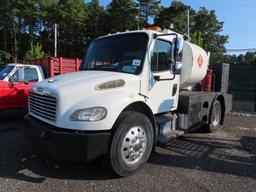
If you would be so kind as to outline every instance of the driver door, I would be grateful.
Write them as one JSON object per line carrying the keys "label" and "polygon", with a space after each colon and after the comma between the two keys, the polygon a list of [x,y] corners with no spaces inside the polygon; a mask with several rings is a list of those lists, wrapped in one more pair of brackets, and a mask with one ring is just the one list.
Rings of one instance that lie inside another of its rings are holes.
{"label": "driver door", "polygon": [[20,94],[19,88],[20,90],[20,68],[17,68],[15,72],[13,73],[9,79],[9,81],[5,81],[3,87],[3,102],[4,108],[12,108],[15,106],[19,105],[19,100],[17,96],[18,95]]}
{"label": "driver door", "polygon": [[4,102],[5,108],[22,108],[27,106],[27,102],[28,90],[31,85],[37,82],[38,82],[38,76],[37,72],[35,68],[25,67],[19,67],[14,73],[11,77],[10,76],[9,82],[5,82],[4,88],[3,93],[4,91]]}
{"label": "driver door", "polygon": [[[171,42],[159,39],[156,39],[151,57],[150,65],[151,67],[150,79],[148,97],[148,103],[153,111],[154,114],[159,113],[170,111],[175,108],[177,104],[178,76],[171,80],[174,76],[170,71],[170,67],[172,55],[172,46]],[[166,80],[160,80],[164,78]],[[160,79],[158,80],[155,79]]]}

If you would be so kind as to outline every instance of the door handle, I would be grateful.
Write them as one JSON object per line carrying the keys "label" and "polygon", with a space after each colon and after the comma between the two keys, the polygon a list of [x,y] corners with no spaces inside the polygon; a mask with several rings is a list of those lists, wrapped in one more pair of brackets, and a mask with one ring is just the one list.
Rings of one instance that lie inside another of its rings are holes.
{"label": "door handle", "polygon": [[154,79],[157,81],[165,81],[174,80],[175,78],[175,73],[172,78],[169,78],[161,79],[160,76],[156,75],[155,77],[154,75]]}
{"label": "door handle", "polygon": [[154,79],[157,81],[160,81],[160,77],[161,76],[157,75],[155,77],[154,75]]}

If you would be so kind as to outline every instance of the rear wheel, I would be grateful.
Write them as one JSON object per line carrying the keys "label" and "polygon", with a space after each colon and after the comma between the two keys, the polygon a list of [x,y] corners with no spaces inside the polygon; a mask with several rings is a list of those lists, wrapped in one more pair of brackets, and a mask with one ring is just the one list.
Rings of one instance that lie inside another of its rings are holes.
{"label": "rear wheel", "polygon": [[209,132],[214,132],[219,128],[222,116],[221,104],[220,103],[218,100],[215,100],[212,107],[210,114],[210,121],[207,127]]}
{"label": "rear wheel", "polygon": [[113,171],[118,175],[123,177],[128,176],[134,173],[144,165],[147,161],[150,155],[152,149],[153,143],[153,128],[151,123],[147,116],[143,114],[136,112],[124,112],[121,116],[114,135],[112,142],[109,156],[110,158],[110,164]]}

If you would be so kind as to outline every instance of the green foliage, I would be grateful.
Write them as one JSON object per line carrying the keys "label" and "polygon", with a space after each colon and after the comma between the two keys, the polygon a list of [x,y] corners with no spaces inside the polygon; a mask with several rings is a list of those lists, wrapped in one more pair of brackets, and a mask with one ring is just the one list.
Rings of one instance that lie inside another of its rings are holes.
{"label": "green foliage", "polygon": [[254,64],[255,66],[256,62],[256,52],[247,52],[244,56],[244,57],[246,61],[244,64]]}
{"label": "green foliage", "polygon": [[173,1],[171,5],[171,6],[166,8],[162,7],[162,9],[158,16],[155,19],[155,25],[159,26],[163,28],[169,28],[170,24],[173,24],[174,27],[173,30],[178,32],[182,34],[185,34],[187,31],[187,12],[188,8],[190,11],[190,15],[191,27],[193,26],[193,18],[195,14],[195,11],[190,7],[186,5],[181,2],[177,1]]}
{"label": "green foliage", "polygon": [[107,27],[108,27],[106,21],[107,14],[104,9],[104,7],[99,5],[99,0],[92,0],[87,6],[86,8],[88,16],[85,23],[87,24],[86,36],[87,36],[89,41],[91,41],[96,38],[102,35],[104,35],[104,31],[106,31]]}
{"label": "green foliage", "polygon": [[42,58],[46,56],[45,52],[43,50],[42,46],[38,43],[37,42],[34,46],[31,42],[31,46],[30,50],[27,51],[25,55],[24,60],[25,63],[29,63],[31,60],[38,59]]}
{"label": "green foliage", "polygon": [[137,7],[135,2],[132,0],[113,0],[108,6],[106,12],[107,10],[107,15],[108,31],[111,32],[123,31],[127,30],[136,29],[137,25],[137,21],[136,18],[138,15]]}
{"label": "green foliage", "polygon": [[64,55],[68,54],[67,52],[69,52],[70,57],[77,57],[81,55],[84,50],[80,48],[84,47],[88,43],[87,42],[85,38],[86,29],[85,22],[88,17],[85,4],[83,0],[61,0],[63,1],[59,1],[59,3],[57,6],[58,9],[56,11],[57,17],[56,23],[58,23],[58,30],[59,34],[58,41],[58,51],[59,49],[58,55]]}
{"label": "green foliage", "polygon": [[10,53],[6,52],[7,51],[0,50],[0,64],[4,64],[10,62],[12,57]]}
{"label": "green foliage", "polygon": [[138,0],[139,8],[139,13],[140,23],[142,27],[149,25],[148,21],[149,17],[154,17],[159,14],[160,10],[160,0]]}
{"label": "green foliage", "polygon": [[179,1],[173,1],[170,7],[163,8],[159,15],[155,19],[155,24],[161,26],[168,26],[171,22],[174,26],[173,30],[178,32],[182,34],[187,34],[187,10],[190,10],[190,27],[191,41],[205,49],[207,51],[211,52],[211,58],[210,62],[213,63],[220,62],[223,58],[223,54],[226,50],[224,45],[228,42],[228,36],[222,35],[221,34],[223,26],[223,22],[218,21],[215,11],[208,11],[204,6],[198,11],[193,10],[192,8],[186,5]]}
{"label": "green foliage", "polygon": [[194,28],[193,26],[192,31],[197,32],[201,32],[202,34],[202,38],[205,39],[205,46],[204,48],[208,51],[212,52],[213,54],[216,53],[224,53],[226,50],[224,45],[228,42],[228,36],[222,35],[219,33],[222,32],[223,25],[223,22],[218,21],[215,11],[209,11],[205,8],[203,6],[196,14],[194,18],[195,23],[194,24]]}
{"label": "green foliage", "polygon": [[248,52],[244,54],[239,54],[238,56],[236,55],[224,55],[223,62],[235,65],[237,64],[244,65],[256,65],[256,52]]}
{"label": "green foliage", "polygon": [[54,24],[58,23],[58,55],[64,57],[77,57],[82,58],[86,48],[92,40],[102,35],[119,31],[131,30],[143,27],[148,24],[149,18],[154,18],[155,25],[169,27],[170,23],[174,24],[174,30],[184,35],[187,30],[187,10],[190,9],[190,25],[192,42],[196,43],[212,53],[213,58],[219,59],[225,51],[224,45],[227,41],[228,37],[220,34],[223,26],[223,22],[219,22],[214,11],[209,11],[202,7],[198,12],[179,1],[172,1],[171,6],[164,8],[160,8],[160,0],[114,0],[105,8],[99,5],[99,0],[92,0],[88,1],[80,0],[2,0],[0,8],[0,49],[10,53],[14,61],[23,60],[27,55],[26,50],[31,49],[31,44],[37,42],[44,47],[44,49],[48,55],[53,55],[54,51]]}
{"label": "green foliage", "polygon": [[194,32],[191,36],[191,42],[201,47],[205,48],[205,43],[203,42],[205,42],[203,38],[202,37],[202,33],[200,32]]}

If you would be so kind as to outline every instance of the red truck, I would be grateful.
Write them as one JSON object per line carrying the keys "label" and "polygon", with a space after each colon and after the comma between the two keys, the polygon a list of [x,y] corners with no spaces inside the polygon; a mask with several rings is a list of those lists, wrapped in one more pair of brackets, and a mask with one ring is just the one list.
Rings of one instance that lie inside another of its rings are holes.
{"label": "red truck", "polygon": [[31,64],[7,64],[0,72],[0,111],[5,109],[9,109],[26,108],[27,106],[27,100],[28,90],[30,86],[34,84],[47,78],[66,73],[72,72],[79,71],[81,63],[81,60],[77,59],[58,58],[50,57],[48,58],[38,59],[31,62]]}

